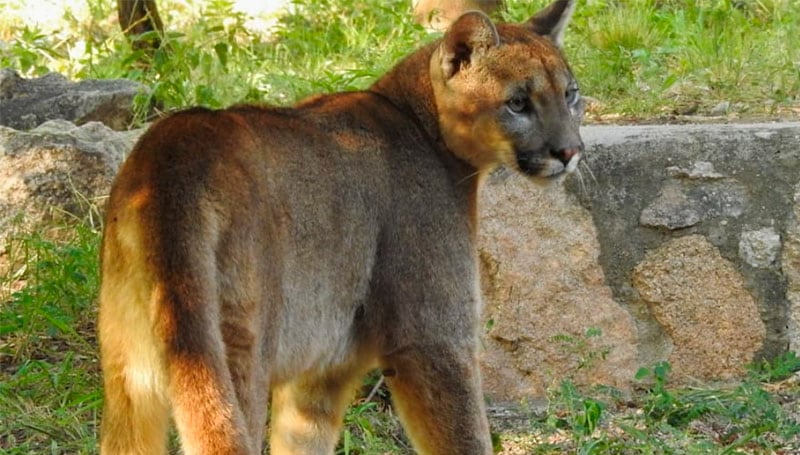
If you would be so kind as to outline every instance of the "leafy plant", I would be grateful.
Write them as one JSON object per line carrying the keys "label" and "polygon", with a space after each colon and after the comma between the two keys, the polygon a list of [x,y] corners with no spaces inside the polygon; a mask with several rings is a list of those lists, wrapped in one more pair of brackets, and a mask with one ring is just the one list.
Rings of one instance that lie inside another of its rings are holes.
{"label": "leafy plant", "polygon": [[45,453],[93,453],[95,449],[97,416],[101,399],[93,333],[95,314],[93,305],[98,286],[97,265],[98,232],[90,226],[82,224],[60,234],[62,241],[51,240],[38,233],[12,237],[5,249],[12,268],[0,281],[3,290],[0,294],[0,409],[0,416],[15,418],[0,418],[0,452],[12,454]]}
{"label": "leafy plant", "polygon": [[772,359],[765,359],[752,365],[750,369],[751,374],[754,380],[765,382],[772,382],[782,380],[788,378],[800,370],[800,359],[794,351],[787,351]]}
{"label": "leafy plant", "polygon": [[566,430],[570,435],[575,446],[580,447],[588,453],[595,453],[593,447],[599,447],[602,438],[594,438],[595,433],[599,428],[607,404],[593,398],[585,396],[579,392],[572,381],[565,379],[560,382],[558,389],[550,393],[548,412],[545,420],[548,426],[554,429]]}
{"label": "leafy plant", "polygon": [[345,417],[345,424],[337,451],[337,455],[347,455],[381,453],[395,453],[399,454],[412,453],[410,446],[404,436],[398,420],[394,417],[389,399],[388,392],[385,388],[382,376],[378,372],[374,372],[365,379],[362,390],[365,395],[359,398],[348,410]]}
{"label": "leafy plant", "polygon": [[746,445],[768,449],[780,447],[782,443],[800,433],[800,427],[797,422],[787,417],[773,396],[765,391],[754,375],[733,388],[696,388],[669,390],[667,384],[670,367],[667,362],[659,362],[652,368],[642,368],[636,375],[637,380],[650,380],[652,384],[648,394],[643,398],[644,422],[649,431],[643,432],[628,425],[624,429],[638,439],[653,442],[653,434],[668,432],[676,434],[689,430],[698,433],[699,440],[692,444],[724,448],[723,453],[736,453],[735,450]]}
{"label": "leafy plant", "polygon": [[588,327],[584,333],[578,336],[563,333],[553,336],[550,340],[559,344],[559,349],[570,357],[575,359],[575,364],[569,377],[573,377],[579,372],[583,370],[590,370],[595,367],[598,363],[604,360],[610,352],[610,347],[599,345],[599,341],[602,335],[602,330],[596,327]]}

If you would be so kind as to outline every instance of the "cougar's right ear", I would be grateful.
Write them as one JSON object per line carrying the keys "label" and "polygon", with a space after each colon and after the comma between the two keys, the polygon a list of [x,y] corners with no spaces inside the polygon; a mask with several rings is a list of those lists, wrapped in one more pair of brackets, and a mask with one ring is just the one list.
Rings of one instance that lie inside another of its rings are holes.
{"label": "cougar's right ear", "polygon": [[479,58],[486,50],[499,45],[499,35],[494,25],[488,16],[478,11],[471,11],[462,15],[453,23],[445,34],[440,45],[441,69],[445,80],[450,78]]}

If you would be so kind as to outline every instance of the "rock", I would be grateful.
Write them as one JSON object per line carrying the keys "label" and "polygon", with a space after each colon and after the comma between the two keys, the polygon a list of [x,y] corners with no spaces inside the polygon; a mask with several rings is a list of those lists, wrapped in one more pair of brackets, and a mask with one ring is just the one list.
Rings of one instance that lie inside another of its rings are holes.
{"label": "rock", "polygon": [[713,163],[705,161],[698,161],[693,163],[692,168],[688,169],[677,166],[671,166],[666,169],[669,176],[676,178],[685,178],[691,180],[717,180],[726,177],[722,174],[716,172]]}
{"label": "rock", "polygon": [[128,127],[133,117],[132,104],[134,96],[147,90],[143,85],[127,80],[87,80],[76,82],[70,82],[62,75],[51,73],[35,79],[23,79],[12,69],[2,69],[0,73],[0,124],[19,130],[28,130],[41,124],[48,120],[63,119],[79,124],[95,121],[99,121],[116,130],[122,130]]}
{"label": "rock", "polygon": [[775,265],[777,259],[781,248],[781,240],[780,236],[773,227],[769,227],[754,231],[746,231],[741,234],[741,238],[739,244],[739,255],[747,263],[753,267],[762,268],[766,268]]}
{"label": "rock", "polygon": [[11,99],[16,88],[23,80],[16,71],[9,68],[0,69],[0,100]]}
{"label": "rock", "polygon": [[732,379],[744,374],[746,365],[752,362],[756,353],[761,349],[765,339],[765,327],[760,318],[758,306],[746,288],[742,277],[731,263],[722,257],[718,250],[703,236],[691,235],[670,240],[656,250],[647,253],[643,261],[633,269],[632,285],[670,339],[672,352],[669,356],[675,378],[707,380]]}
{"label": "rock", "polygon": [[[741,274],[745,287],[757,305],[755,316],[766,328],[766,336],[757,358],[770,358],[782,354],[790,346],[792,302],[800,302],[800,284],[793,292],[785,258],[793,257],[789,239],[796,189],[800,176],[800,123],[759,124],[624,126],[588,126],[581,129],[587,152],[581,168],[591,179],[567,181],[567,188],[591,212],[601,248],[599,260],[615,299],[634,317],[639,334],[637,347],[641,364],[645,366],[667,359],[675,347],[671,338],[632,285],[633,270],[642,262],[648,251],[655,251],[677,238],[689,235],[701,235]],[[783,244],[774,263],[766,268],[753,267],[739,254],[742,233],[763,228],[772,226]],[[642,213],[670,192],[676,208],[693,210],[700,219],[685,228],[669,229],[668,217],[655,229],[642,223]],[[722,178],[706,178],[720,173]]]}
{"label": "rock", "polygon": [[788,220],[785,237],[781,253],[781,267],[787,281],[786,298],[789,303],[788,316],[788,329],[789,349],[800,353],[800,182],[794,188],[792,209]]}
{"label": "rock", "polygon": [[[746,192],[742,186],[735,182],[723,182],[692,184],[683,184],[678,181],[669,181],[662,189],[657,198],[641,212],[639,221],[642,226],[661,228],[673,230],[690,227],[708,219],[719,217],[737,217],[741,215],[745,204]],[[671,167],[667,169],[671,174],[693,180],[700,180],[717,179],[716,173],[694,169],[688,171]]]}
{"label": "rock", "polygon": [[730,102],[728,101],[725,101],[718,103],[715,107],[711,109],[710,114],[713,116],[718,116],[725,115],[728,111],[730,107]]}
{"label": "rock", "polygon": [[701,214],[702,208],[699,203],[690,199],[679,186],[673,184],[665,187],[659,195],[658,198],[642,211],[639,222],[643,226],[664,228],[672,230],[688,227],[696,224],[701,221]]}
{"label": "rock", "polygon": [[73,217],[83,218],[101,205],[110,188],[110,184],[124,157],[142,131],[116,132],[97,122],[90,122],[78,127],[66,120],[51,120],[28,132],[23,132],[0,126],[0,245],[5,244],[5,237],[22,221],[24,226],[34,226],[43,222]]}
{"label": "rock", "polygon": [[[789,349],[800,349],[800,124],[756,125],[696,125],[621,127],[585,127],[582,132],[587,148],[580,175],[569,176],[565,181],[542,189],[514,173],[492,175],[481,194],[479,250],[485,307],[484,376],[487,396],[496,401],[544,398],[549,387],[566,377],[580,384],[602,383],[625,389],[638,367],[669,359],[679,381],[731,379],[743,374],[744,365],[760,356],[771,357]],[[57,119],[25,133],[0,126],[0,247],[22,215],[29,224],[93,213],[92,203],[102,202],[115,172],[141,131],[119,133],[92,121],[79,127]],[[15,73],[0,73],[0,97],[21,81]]]}
{"label": "rock", "polygon": [[514,173],[505,178],[492,177],[481,193],[481,216],[479,246],[482,269],[482,286],[485,298],[486,350],[483,358],[485,391],[491,399],[502,401],[545,396],[546,389],[567,376],[581,384],[606,384],[626,389],[636,370],[636,330],[632,317],[613,299],[598,263],[599,247],[590,214],[558,185],[542,189]]}

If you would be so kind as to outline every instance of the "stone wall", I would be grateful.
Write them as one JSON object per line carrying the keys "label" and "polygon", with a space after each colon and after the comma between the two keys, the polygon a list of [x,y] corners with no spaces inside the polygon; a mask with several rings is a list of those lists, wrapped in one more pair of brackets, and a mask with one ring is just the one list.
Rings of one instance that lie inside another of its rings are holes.
{"label": "stone wall", "polygon": [[[538,188],[517,176],[495,176],[484,191],[481,246],[487,325],[485,361],[487,391],[492,398],[504,400],[541,395],[546,387],[568,374],[581,383],[598,382],[625,388],[638,368],[663,360],[671,361],[676,382],[730,380],[741,376],[749,362],[800,348],[800,123],[748,125],[701,125],[616,127],[590,126],[581,130],[588,149],[580,173],[548,188]],[[604,352],[605,359],[586,363],[586,355]],[[602,335],[586,338],[587,330]]]}
{"label": "stone wall", "polygon": [[50,120],[29,131],[21,131],[0,125],[0,273],[3,272],[2,257],[7,240],[17,230],[29,230],[42,223],[61,222],[99,215],[95,208],[102,205],[108,193],[112,180],[128,151],[142,130],[128,131],[115,131],[98,122],[91,122],[78,126],[66,120]]}

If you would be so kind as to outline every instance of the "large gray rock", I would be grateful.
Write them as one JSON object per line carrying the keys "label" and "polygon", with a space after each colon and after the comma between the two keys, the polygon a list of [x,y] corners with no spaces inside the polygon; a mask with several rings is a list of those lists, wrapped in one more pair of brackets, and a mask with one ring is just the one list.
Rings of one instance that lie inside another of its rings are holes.
{"label": "large gray rock", "polygon": [[27,132],[0,126],[0,246],[5,245],[5,237],[16,228],[34,226],[40,223],[72,217],[82,218],[97,211],[97,207],[102,206],[113,178],[125,156],[142,130],[123,132],[113,131],[99,122],[90,122],[79,127],[65,120],[51,120]]}
{"label": "large gray rock", "polygon": [[800,182],[795,187],[792,208],[788,215],[785,238],[782,248],[781,263],[782,269],[787,281],[787,288],[786,295],[789,302],[788,317],[789,349],[800,353]]}
{"label": "large gray rock", "polygon": [[[580,384],[603,383],[625,388],[636,369],[664,359],[673,362],[676,380],[737,378],[750,361],[800,347],[800,124],[585,127],[587,151],[580,175],[571,176],[565,183],[542,188],[512,173],[493,175],[481,194],[480,254],[485,302],[485,350],[483,358],[487,395],[497,400],[543,397],[549,387],[567,376]],[[66,121],[52,121],[25,133],[0,126],[0,243],[18,216],[42,221],[68,214],[83,217],[102,201],[121,161],[141,132],[115,132],[96,122],[77,127]]]}
{"label": "large gray rock", "polygon": [[58,73],[50,73],[39,78],[27,79],[20,77],[16,71],[7,68],[0,70],[0,124],[19,130],[29,130],[49,120],[64,119],[80,125],[91,121],[98,121],[116,130],[127,129],[133,117],[132,104],[134,96],[147,90],[143,85],[127,80],[85,80],[73,83]]}

